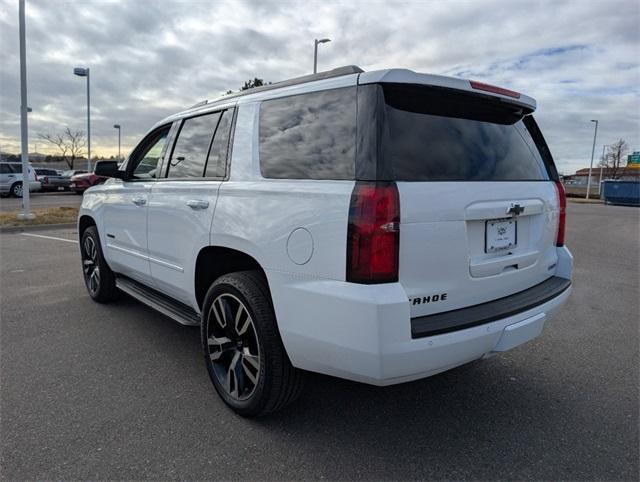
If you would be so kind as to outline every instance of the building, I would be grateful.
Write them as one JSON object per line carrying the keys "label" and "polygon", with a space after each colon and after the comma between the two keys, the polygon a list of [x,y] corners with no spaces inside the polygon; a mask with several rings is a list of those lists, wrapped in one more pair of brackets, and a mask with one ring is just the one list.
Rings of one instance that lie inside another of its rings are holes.
{"label": "building", "polygon": [[[628,167],[620,167],[615,172],[613,168],[606,167],[602,169],[602,180],[612,179],[615,173],[616,179],[625,180],[640,181],[640,168]],[[586,186],[588,182],[589,168],[583,168],[578,170],[575,174],[566,176],[563,178],[565,185]],[[594,167],[592,170],[592,175],[591,184],[596,185],[600,182],[601,167]]]}

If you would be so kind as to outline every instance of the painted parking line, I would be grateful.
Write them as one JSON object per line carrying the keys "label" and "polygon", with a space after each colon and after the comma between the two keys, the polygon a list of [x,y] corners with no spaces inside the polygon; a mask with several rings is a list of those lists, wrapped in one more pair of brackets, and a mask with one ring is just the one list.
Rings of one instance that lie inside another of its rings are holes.
{"label": "painted parking line", "polygon": [[23,236],[27,236],[41,238],[55,240],[73,243],[78,244],[78,241],[76,240],[67,239],[58,237],[41,235],[29,233],[21,233]]}

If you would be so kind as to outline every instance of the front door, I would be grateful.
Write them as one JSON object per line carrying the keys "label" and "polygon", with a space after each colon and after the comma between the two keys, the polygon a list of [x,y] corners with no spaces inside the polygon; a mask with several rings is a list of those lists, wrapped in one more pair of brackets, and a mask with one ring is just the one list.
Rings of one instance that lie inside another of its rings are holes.
{"label": "front door", "polygon": [[170,125],[156,130],[147,136],[133,152],[127,163],[126,170],[130,177],[125,181],[113,179],[106,183],[103,188],[106,192],[103,203],[103,244],[106,258],[113,270],[152,287],[147,246],[147,220],[148,204],[152,185],[154,184],[158,167],[166,149]]}

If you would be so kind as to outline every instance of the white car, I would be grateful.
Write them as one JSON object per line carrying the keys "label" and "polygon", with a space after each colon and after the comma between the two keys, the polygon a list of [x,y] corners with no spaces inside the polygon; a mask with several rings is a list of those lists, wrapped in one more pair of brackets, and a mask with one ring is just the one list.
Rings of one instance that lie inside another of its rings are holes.
{"label": "white car", "polygon": [[299,395],[306,370],[377,385],[391,385],[428,376],[515,347],[538,336],[571,293],[572,256],[564,245],[565,195],[548,148],[534,120],[535,100],[516,92],[476,82],[397,69],[364,72],[356,67],[345,67],[204,102],[155,124],[120,168],[112,161],[97,163],[96,174],[111,177],[103,185],[90,188],[84,195],[78,223],[85,282],[92,298],[99,302],[112,301],[121,290],[185,325],[200,325],[205,363],[216,391],[229,406],[246,417],[264,414],[282,407]]}
{"label": "white car", "polygon": [[[22,164],[18,162],[4,162],[0,162],[0,194],[5,195],[10,195],[16,197],[22,197],[23,179]],[[29,187],[29,192],[41,190],[41,183],[39,180],[34,168],[29,163],[28,167]]]}

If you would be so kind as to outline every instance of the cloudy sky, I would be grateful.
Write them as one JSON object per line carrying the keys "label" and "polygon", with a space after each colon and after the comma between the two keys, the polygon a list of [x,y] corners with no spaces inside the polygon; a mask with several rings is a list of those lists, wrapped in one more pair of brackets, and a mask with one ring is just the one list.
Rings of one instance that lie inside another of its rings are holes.
{"label": "cloudy sky", "polygon": [[[95,1],[27,0],[27,63],[28,67],[30,147],[38,141],[38,152],[48,152],[36,133],[60,131],[64,127],[86,129],[85,80],[72,75],[73,66],[87,66],[91,68],[92,138],[94,155],[117,154],[117,133],[112,125],[119,122],[123,129],[123,151],[128,152],[148,128],[159,119],[203,99],[215,97],[256,76],[273,82],[311,72],[314,38],[329,37],[333,42],[319,46],[319,71],[353,63],[368,71],[399,66],[417,71],[476,79],[527,93],[538,100],[537,117],[561,171],[567,173],[588,164],[593,136],[592,118],[600,121],[596,151],[601,153],[602,145],[624,137],[633,149],[640,150],[640,3],[636,0],[612,1],[526,1],[506,0],[382,2],[337,1],[313,2],[185,1],[163,0]],[[0,0],[0,150],[19,152],[19,96],[18,0]]]}

